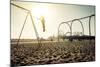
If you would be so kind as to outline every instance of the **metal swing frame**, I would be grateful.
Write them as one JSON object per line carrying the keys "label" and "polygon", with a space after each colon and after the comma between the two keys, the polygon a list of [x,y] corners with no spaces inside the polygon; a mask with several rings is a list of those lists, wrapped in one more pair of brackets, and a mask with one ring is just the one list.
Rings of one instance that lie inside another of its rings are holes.
{"label": "metal swing frame", "polygon": [[31,11],[25,8],[15,4],[11,3],[11,5],[12,5],[23,10],[27,11],[27,14],[25,19],[21,30],[19,36],[17,43],[18,46],[20,41],[20,40],[24,27],[26,23],[27,17],[30,16],[32,23],[35,33],[35,34],[37,38],[38,44],[40,43],[39,39],[39,35],[37,31],[36,27],[34,23],[33,17]]}

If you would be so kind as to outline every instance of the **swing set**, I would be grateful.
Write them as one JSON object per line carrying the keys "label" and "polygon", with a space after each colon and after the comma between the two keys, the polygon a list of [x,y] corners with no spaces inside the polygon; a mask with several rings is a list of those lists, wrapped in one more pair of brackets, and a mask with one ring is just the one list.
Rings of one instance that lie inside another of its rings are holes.
{"label": "swing set", "polygon": [[[20,33],[20,34],[18,38],[17,45],[19,45],[20,40],[24,27],[26,23],[27,17],[30,16],[32,23],[35,33],[35,34],[37,38],[38,44],[40,43],[39,35],[36,28],[33,18],[34,18],[30,10],[27,9],[18,5],[11,3],[11,5],[12,5],[23,10],[27,11],[27,14],[22,27]],[[45,32],[45,20],[43,16],[42,16],[38,19],[41,21],[43,29],[43,32]]]}

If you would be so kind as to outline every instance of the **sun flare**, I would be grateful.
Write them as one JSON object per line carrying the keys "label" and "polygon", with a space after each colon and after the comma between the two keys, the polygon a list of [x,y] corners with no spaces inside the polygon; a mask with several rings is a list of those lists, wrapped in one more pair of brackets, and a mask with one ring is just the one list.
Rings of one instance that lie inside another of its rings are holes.
{"label": "sun flare", "polygon": [[34,17],[39,18],[42,16],[44,16],[45,17],[47,13],[48,15],[48,8],[47,7],[42,5],[37,5],[39,6],[35,6],[32,10],[32,13]]}

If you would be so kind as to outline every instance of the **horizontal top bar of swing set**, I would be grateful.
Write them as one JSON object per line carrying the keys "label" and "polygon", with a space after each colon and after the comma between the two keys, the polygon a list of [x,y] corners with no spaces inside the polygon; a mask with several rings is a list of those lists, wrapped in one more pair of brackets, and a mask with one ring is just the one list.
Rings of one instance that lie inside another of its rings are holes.
{"label": "horizontal top bar of swing set", "polygon": [[[31,11],[25,8],[15,4],[11,3],[12,5],[24,10],[30,12],[31,14]],[[34,16],[33,15],[33,17],[34,17]],[[37,17],[37,19],[38,19],[38,18]]]}
{"label": "horizontal top bar of swing set", "polygon": [[92,15],[80,18],[71,20],[64,22],[60,23],[62,24],[63,23],[72,22],[76,20],[80,20],[90,17],[95,16],[95,14],[92,14]]}
{"label": "horizontal top bar of swing set", "polygon": [[[95,14],[92,14],[92,15],[80,18],[76,19],[74,19],[66,22],[72,22],[72,21],[84,19],[90,17],[95,16]],[[31,11],[27,9],[15,4],[11,3],[13,5],[26,11],[30,12]],[[65,22],[64,21],[64,23],[65,23]]]}
{"label": "horizontal top bar of swing set", "polygon": [[13,5],[26,11],[30,12],[31,11],[27,9],[18,5],[11,3]]}

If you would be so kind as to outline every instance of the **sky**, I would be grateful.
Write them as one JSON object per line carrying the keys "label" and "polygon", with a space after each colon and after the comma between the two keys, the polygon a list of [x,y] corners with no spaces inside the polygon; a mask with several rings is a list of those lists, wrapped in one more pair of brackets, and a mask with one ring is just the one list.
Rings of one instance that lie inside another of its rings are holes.
{"label": "sky", "polygon": [[[11,2],[17,5],[21,6],[31,11],[32,13],[33,18],[35,26],[36,26],[37,31],[39,35],[39,37],[46,38],[48,38],[50,36],[57,36],[58,34],[58,27],[61,22],[65,22],[71,20],[83,17],[88,16],[92,14],[95,14],[95,6],[85,5],[80,5],[64,4],[60,4],[50,3],[46,3],[30,2],[23,2],[13,1]],[[25,20],[26,14],[27,16],[27,11],[21,9],[12,5],[11,6],[11,38],[18,38],[21,30],[22,28],[22,26]],[[36,37],[35,33],[34,28],[32,25],[32,22],[29,15],[28,18],[27,18],[25,26],[23,30],[21,38],[24,38],[35,39]],[[75,21],[72,26],[73,32],[82,32],[82,28],[79,22],[77,21]],[[84,28],[84,33],[85,35],[89,35],[89,34],[88,30],[89,32],[88,23],[89,19],[88,18],[86,19],[81,20],[83,24]],[[60,26],[60,32],[63,33],[69,32],[69,29],[67,25],[65,24],[64,24]],[[91,22],[91,35],[95,35],[95,29],[94,25],[95,21],[94,17],[92,17]],[[43,32],[43,30],[41,22],[38,18],[40,18],[42,15],[45,19],[45,32]]]}

